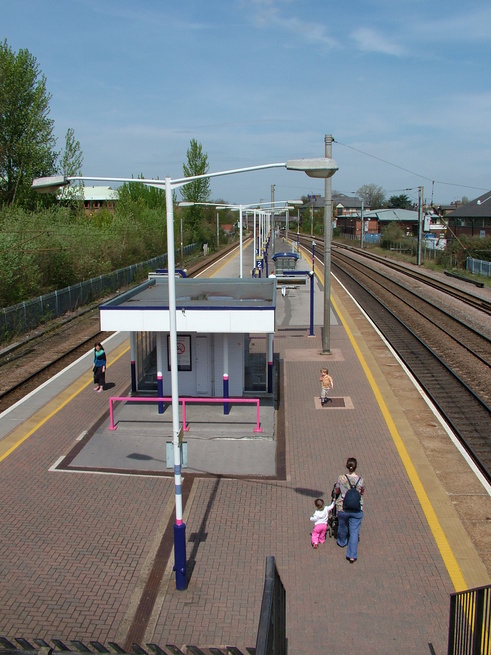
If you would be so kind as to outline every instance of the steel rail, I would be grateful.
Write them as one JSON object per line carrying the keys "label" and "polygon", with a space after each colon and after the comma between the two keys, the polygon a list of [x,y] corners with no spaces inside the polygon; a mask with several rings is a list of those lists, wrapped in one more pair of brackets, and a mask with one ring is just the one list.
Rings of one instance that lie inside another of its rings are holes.
{"label": "steel rail", "polygon": [[[403,303],[413,311],[446,335],[470,354],[487,366],[491,366],[490,358],[491,356],[491,341],[480,332],[442,308],[437,306],[429,300],[421,296],[416,292],[404,286],[399,282],[387,275],[368,266],[362,262],[346,257],[345,262],[356,270],[362,272],[366,269],[370,270],[373,274],[387,281],[391,284],[395,285],[405,293],[417,299],[452,321],[478,341],[481,345],[481,352],[477,352],[476,344],[472,346],[460,339],[453,333],[439,322],[431,318],[425,313],[386,286],[382,287],[399,301]],[[344,254],[336,255],[343,260]],[[376,278],[370,277],[374,282],[377,283]]]}

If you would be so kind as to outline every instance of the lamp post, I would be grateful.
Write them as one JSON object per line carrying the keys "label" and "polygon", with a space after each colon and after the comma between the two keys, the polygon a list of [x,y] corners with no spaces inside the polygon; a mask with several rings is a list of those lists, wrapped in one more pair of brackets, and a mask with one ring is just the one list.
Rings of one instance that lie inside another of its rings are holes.
{"label": "lamp post", "polygon": [[121,183],[138,183],[166,190],[166,201],[167,254],[168,274],[170,355],[171,365],[171,396],[174,463],[175,501],[174,550],[176,579],[176,590],[184,590],[187,586],[185,525],[183,521],[180,440],[178,377],[177,335],[176,318],[176,296],[174,234],[173,190],[196,180],[274,168],[282,168],[304,172],[311,177],[322,178],[333,175],[338,168],[335,161],[325,158],[292,160],[281,163],[274,163],[173,179],[166,175],[165,181],[148,179],[77,176],[57,176],[33,179],[32,188],[40,193],[57,193],[60,187],[68,186],[71,181],[92,181]]}
{"label": "lamp post", "polygon": [[261,206],[266,206],[280,204],[288,206],[289,202],[296,204],[301,203],[301,201],[294,200],[292,201],[280,201],[264,202],[244,204],[236,204],[214,203],[195,201],[183,201],[179,203],[179,207],[188,207],[196,205],[205,206],[214,206],[217,210],[217,238],[218,236],[218,211],[224,209],[228,209],[232,211],[239,211],[239,277],[243,278],[243,211],[252,208],[257,208]]}
{"label": "lamp post", "polygon": [[315,242],[313,239],[312,244],[312,263],[310,279],[310,325],[309,336],[314,336],[314,298],[315,266]]}
{"label": "lamp post", "polygon": [[[332,180],[331,175],[325,177],[324,229],[324,299],[323,322],[322,347],[322,353],[326,354],[330,353],[330,295],[331,285],[330,281],[331,265],[332,220]],[[332,153],[332,145],[333,139],[332,135],[325,135],[325,158],[331,161]]]}
{"label": "lamp post", "polygon": [[[256,207],[271,206],[271,210],[276,204],[288,205],[289,201],[274,201],[274,185],[272,185],[272,202],[265,202],[245,204],[235,205],[224,205],[224,208],[228,208],[232,210],[239,210],[239,233],[240,231],[239,240],[240,247],[239,258],[239,277],[243,278],[243,260],[242,256],[243,248],[243,211],[250,208]],[[272,221],[270,230],[272,237],[272,248],[274,248],[274,213],[272,210],[271,213]],[[290,201],[295,203],[298,201]]]}

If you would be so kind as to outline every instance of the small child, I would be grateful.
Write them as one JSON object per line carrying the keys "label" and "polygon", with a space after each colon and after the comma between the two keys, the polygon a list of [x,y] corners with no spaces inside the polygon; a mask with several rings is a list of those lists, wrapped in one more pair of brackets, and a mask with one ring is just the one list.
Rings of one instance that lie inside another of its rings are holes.
{"label": "small child", "polygon": [[316,510],[310,518],[315,524],[311,534],[312,540],[312,548],[317,549],[319,543],[324,543],[325,541],[328,521],[329,513],[334,507],[334,501],[330,506],[326,506],[323,499],[317,498],[314,503]]}
{"label": "small child", "polygon": [[333,378],[330,376],[327,368],[323,368],[321,371],[320,382],[321,380],[321,396],[320,394],[321,405],[324,406],[328,403],[328,394],[331,389],[333,389]]}

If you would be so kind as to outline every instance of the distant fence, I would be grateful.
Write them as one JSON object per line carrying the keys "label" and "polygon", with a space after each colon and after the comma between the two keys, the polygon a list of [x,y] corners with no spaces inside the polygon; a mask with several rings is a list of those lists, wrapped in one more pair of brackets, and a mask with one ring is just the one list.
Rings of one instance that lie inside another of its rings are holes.
{"label": "distant fence", "polygon": [[364,236],[364,242],[367,243],[375,244],[379,244],[382,235],[378,234],[365,233]]}
{"label": "distant fence", "polygon": [[491,277],[491,262],[483,260],[475,259],[467,256],[466,261],[466,269],[470,271],[474,274],[479,274],[484,276]]}
{"label": "distant fence", "polygon": [[266,561],[266,567],[264,588],[257,637],[255,655],[286,655],[287,651],[286,632],[286,592],[277,570],[274,556],[267,556]]}
{"label": "distant fence", "polygon": [[447,655],[491,655],[491,586],[487,586],[450,594],[450,612],[448,646]]}
{"label": "distant fence", "polygon": [[[167,262],[167,253],[157,257],[127,267],[29,300],[0,310],[0,343],[9,339],[14,335],[21,334],[34,329],[43,323],[74,311],[83,306],[87,305],[108,294],[137,281],[144,276],[145,272],[165,267]],[[190,244],[183,249],[186,256],[197,248],[197,244]]]}

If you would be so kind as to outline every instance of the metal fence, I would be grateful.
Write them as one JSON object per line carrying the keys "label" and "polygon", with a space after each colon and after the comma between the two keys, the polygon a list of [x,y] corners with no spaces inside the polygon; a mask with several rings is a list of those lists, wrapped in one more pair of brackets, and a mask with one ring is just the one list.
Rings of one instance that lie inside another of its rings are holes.
{"label": "metal fence", "polygon": [[[6,308],[2,308],[0,316],[0,344],[14,336],[35,329],[41,324],[64,315],[107,295],[142,279],[149,271],[165,267],[167,262],[167,253],[143,262],[55,291]],[[186,256],[197,248],[197,244],[190,244],[183,249]]]}
{"label": "metal fence", "polygon": [[487,586],[450,594],[450,613],[448,646],[447,655],[491,655],[490,631],[491,627],[491,586]]}
{"label": "metal fence", "polygon": [[262,601],[260,618],[256,643],[256,655],[286,655],[287,650],[286,637],[286,591],[283,585],[275,565],[275,558],[269,555],[266,559],[266,567],[264,588]]}
{"label": "metal fence", "polygon": [[466,269],[472,272],[473,274],[477,274],[489,277],[491,277],[491,262],[483,260],[475,259],[467,256],[466,263]]}

